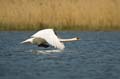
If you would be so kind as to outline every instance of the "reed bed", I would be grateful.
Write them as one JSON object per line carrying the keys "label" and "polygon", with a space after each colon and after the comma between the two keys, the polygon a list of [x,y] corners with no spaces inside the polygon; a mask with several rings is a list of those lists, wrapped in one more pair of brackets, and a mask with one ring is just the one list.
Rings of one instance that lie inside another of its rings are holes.
{"label": "reed bed", "polygon": [[46,28],[53,28],[63,30],[65,29],[70,30],[82,30],[80,31],[91,30],[95,31],[104,30],[120,30],[120,0],[0,0],[0,30],[36,30]]}

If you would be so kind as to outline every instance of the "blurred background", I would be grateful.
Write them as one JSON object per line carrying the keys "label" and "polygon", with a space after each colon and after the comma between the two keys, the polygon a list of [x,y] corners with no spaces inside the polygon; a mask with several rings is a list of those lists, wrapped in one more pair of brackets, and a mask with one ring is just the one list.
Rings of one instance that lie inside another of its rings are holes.
{"label": "blurred background", "polygon": [[52,28],[60,30],[70,30],[89,31],[119,31],[120,29],[120,0],[0,0],[0,30],[36,30],[46,28]]}

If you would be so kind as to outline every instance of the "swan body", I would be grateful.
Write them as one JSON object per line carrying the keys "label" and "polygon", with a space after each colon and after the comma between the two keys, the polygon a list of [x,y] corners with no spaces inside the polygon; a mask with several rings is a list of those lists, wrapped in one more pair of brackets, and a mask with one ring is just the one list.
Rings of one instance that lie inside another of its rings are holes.
{"label": "swan body", "polygon": [[54,31],[52,30],[54,29],[44,29],[39,31],[33,35],[28,39],[24,41],[20,42],[22,43],[26,43],[38,45],[40,47],[45,47],[46,48],[50,46],[50,45],[56,48],[63,50],[65,47],[63,43],[64,42],[69,42],[79,40],[79,38],[75,37],[76,38],[64,39],[58,38]]}

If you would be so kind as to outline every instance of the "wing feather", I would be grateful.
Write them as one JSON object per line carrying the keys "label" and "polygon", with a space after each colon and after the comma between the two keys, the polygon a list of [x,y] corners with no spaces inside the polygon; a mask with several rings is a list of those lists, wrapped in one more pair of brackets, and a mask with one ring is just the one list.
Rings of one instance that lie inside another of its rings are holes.
{"label": "wing feather", "polygon": [[64,44],[60,42],[60,41],[56,35],[55,34],[53,30],[54,29],[47,29],[39,31],[38,32],[31,36],[31,37],[36,38],[41,38],[45,40],[46,40],[47,43],[55,47],[55,48],[64,49]]}

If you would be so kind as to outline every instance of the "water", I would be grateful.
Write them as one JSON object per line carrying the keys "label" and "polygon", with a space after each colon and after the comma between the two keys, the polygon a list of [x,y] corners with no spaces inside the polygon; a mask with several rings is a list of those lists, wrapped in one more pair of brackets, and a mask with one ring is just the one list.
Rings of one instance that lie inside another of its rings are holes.
{"label": "water", "polygon": [[[58,32],[58,33],[61,37],[66,38],[77,36],[81,38],[81,40],[76,42],[66,43],[65,44],[66,47],[64,51],[60,51],[55,49],[50,48],[46,49],[42,48],[38,48],[37,46],[31,45],[23,45],[19,43],[24,40],[36,32],[0,32],[0,79],[120,79],[120,32]],[[50,52],[45,53],[46,50]],[[52,50],[51,52],[49,51]]]}

